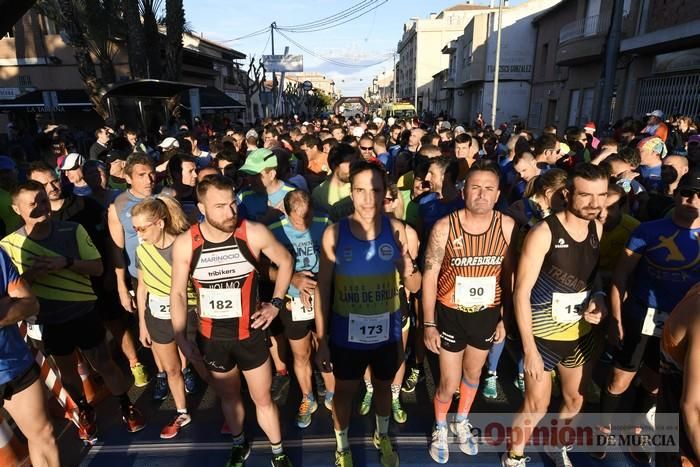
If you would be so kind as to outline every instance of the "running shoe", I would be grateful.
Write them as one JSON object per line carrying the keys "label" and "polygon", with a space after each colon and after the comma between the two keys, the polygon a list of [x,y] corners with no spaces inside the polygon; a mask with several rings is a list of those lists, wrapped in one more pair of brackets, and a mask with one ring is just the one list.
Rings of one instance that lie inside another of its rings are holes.
{"label": "running shoe", "polygon": [[429,449],[429,454],[434,461],[440,464],[446,464],[449,460],[448,430],[446,425],[436,425],[436,426],[432,434],[432,440]]}
{"label": "running shoe", "polygon": [[78,432],[80,439],[87,442],[91,442],[96,439],[97,431],[96,416],[94,408],[88,404],[84,409],[79,409],[78,416],[78,420],[79,424],[78,428]]}
{"label": "running shoe", "polygon": [[144,418],[140,411],[132,404],[129,404],[128,410],[122,410],[122,419],[126,426],[128,432],[133,433],[140,431],[145,427],[145,423]]}
{"label": "running shoe", "polygon": [[160,434],[160,439],[171,439],[178,435],[181,428],[191,423],[191,416],[187,413],[177,413],[173,420],[163,428]]}
{"label": "running shoe", "polygon": [[497,383],[498,379],[497,375],[490,375],[485,379],[485,383],[482,392],[483,396],[488,399],[496,399],[498,396],[498,385]]}
{"label": "running shoe", "polygon": [[416,368],[411,368],[410,372],[404,383],[402,390],[402,392],[409,393],[414,391],[418,383],[422,381],[424,378],[420,369]]}
{"label": "running shoe", "polygon": [[326,391],[326,393],[324,397],[324,405],[328,410],[332,412],[333,410],[333,401],[334,393],[329,391]]}
{"label": "running shoe", "polygon": [[134,385],[137,387],[145,387],[150,383],[150,379],[147,371],[141,363],[137,363],[135,366],[131,367],[131,371],[134,378]]}
{"label": "running shoe", "polygon": [[289,375],[274,374],[272,382],[271,389],[272,398],[278,405],[280,401],[285,398],[285,395],[290,385],[290,379]]}
{"label": "running shoe", "polygon": [[366,391],[362,401],[361,402],[359,409],[359,413],[362,417],[363,416],[367,415],[370,411],[372,404],[373,392]]}
{"label": "running shoe", "polygon": [[380,435],[375,431],[373,438],[373,444],[380,452],[380,465],[383,467],[399,467],[399,458],[390,441],[388,435]]}
{"label": "running shoe", "polygon": [[524,375],[519,374],[514,382],[514,385],[523,395],[525,391],[525,384]]}
{"label": "running shoe", "polygon": [[502,455],[501,460],[501,467],[526,467],[527,462],[531,459],[528,457],[523,457],[519,459],[514,459],[509,456],[508,451]]}
{"label": "running shoe", "polygon": [[243,467],[245,462],[251,453],[251,449],[249,444],[246,440],[242,445],[236,445],[232,446],[230,456],[228,461],[225,467]]}
{"label": "running shoe", "polygon": [[407,415],[406,411],[402,407],[399,398],[392,398],[392,412],[393,418],[396,423],[402,424],[407,421]]}
{"label": "running shoe", "polygon": [[156,401],[161,401],[166,399],[168,395],[169,387],[168,389],[167,378],[164,372],[162,375],[159,373],[154,384],[152,398]]}
{"label": "running shoe", "polygon": [[296,418],[296,422],[298,427],[303,429],[308,427],[311,423],[312,418],[312,414],[318,409],[318,405],[316,401],[312,400],[307,397],[303,397]]}
{"label": "running shoe", "polygon": [[271,466],[274,467],[292,467],[292,465],[291,461],[286,454],[283,453],[281,454],[274,455],[272,460],[271,461]]}
{"label": "running shoe", "polygon": [[350,450],[340,452],[335,450],[335,467],[353,467],[353,463],[352,456]]}
{"label": "running shoe", "polygon": [[466,420],[450,422],[449,425],[450,430],[457,438],[460,450],[467,455],[474,456],[478,454],[478,441],[473,437],[471,424]]}
{"label": "running shoe", "polygon": [[192,394],[196,392],[198,388],[197,377],[195,373],[188,367],[182,370],[186,394]]}
{"label": "running shoe", "polygon": [[573,467],[572,463],[568,456],[568,452],[571,448],[571,446],[565,446],[561,447],[545,445],[544,450],[548,457],[552,460],[556,467]]}

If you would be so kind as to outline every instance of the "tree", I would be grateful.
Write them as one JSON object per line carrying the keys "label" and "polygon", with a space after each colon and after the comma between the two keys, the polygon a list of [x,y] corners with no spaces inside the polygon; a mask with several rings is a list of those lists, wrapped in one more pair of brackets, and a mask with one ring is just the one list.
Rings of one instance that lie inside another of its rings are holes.
{"label": "tree", "polygon": [[146,44],[146,38],[144,28],[141,22],[140,7],[140,0],[123,0],[124,19],[126,24],[128,35],[127,48],[128,52],[130,72],[133,79],[144,78],[148,78],[148,60]]}
{"label": "tree", "polygon": [[166,58],[165,79],[172,81],[180,81],[182,72],[183,35],[185,26],[185,15],[182,0],[166,0],[166,41],[165,52]]}
{"label": "tree", "polygon": [[[42,13],[54,20],[60,26],[64,33],[67,41],[73,48],[79,72],[95,110],[103,119],[107,119],[109,115],[108,111],[102,100],[102,96],[105,90],[105,84],[102,78],[98,77],[96,68],[91,54],[94,49],[87,40],[81,17],[80,12],[72,0],[59,0],[42,2],[46,8]],[[108,65],[102,62],[101,71],[107,70]],[[112,77],[114,72],[112,67]]]}
{"label": "tree", "polygon": [[139,0],[143,19],[143,25],[145,40],[149,47],[146,47],[147,63],[147,72],[146,77],[156,79],[160,79],[162,74],[160,38],[159,28],[157,18],[157,14],[162,5],[162,0]]}
{"label": "tree", "polygon": [[245,97],[246,111],[248,121],[252,121],[252,96],[261,91],[264,86],[266,70],[262,59],[259,59],[256,64],[255,56],[251,56],[246,71],[241,70],[241,66],[239,62],[234,62],[235,70],[232,79],[233,83],[240,87]]}

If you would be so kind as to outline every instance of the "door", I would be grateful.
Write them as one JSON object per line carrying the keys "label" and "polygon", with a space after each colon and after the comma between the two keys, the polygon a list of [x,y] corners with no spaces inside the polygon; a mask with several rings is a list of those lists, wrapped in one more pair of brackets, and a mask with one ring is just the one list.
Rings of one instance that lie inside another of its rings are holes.
{"label": "door", "polygon": [[554,124],[556,116],[556,110],[557,100],[551,98],[548,102],[545,121],[544,125],[548,126]]}

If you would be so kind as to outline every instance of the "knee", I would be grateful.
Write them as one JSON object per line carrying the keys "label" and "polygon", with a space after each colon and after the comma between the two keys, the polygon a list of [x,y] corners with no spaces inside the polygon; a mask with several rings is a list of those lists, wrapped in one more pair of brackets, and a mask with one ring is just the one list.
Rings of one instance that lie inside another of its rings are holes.
{"label": "knee", "polygon": [[56,444],[53,429],[51,422],[46,418],[41,424],[36,427],[36,429],[22,434],[24,434],[29,442],[37,445],[44,446],[52,446]]}
{"label": "knee", "polygon": [[293,355],[295,365],[302,366],[306,366],[310,364],[311,354],[311,350],[310,346],[302,350],[294,350]]}
{"label": "knee", "polygon": [[166,374],[169,381],[172,381],[179,378],[182,378],[181,367],[178,365],[171,365],[167,364],[169,365],[164,365],[164,370]]}
{"label": "knee", "polygon": [[526,397],[524,403],[524,412],[530,414],[543,416],[547,412],[548,406],[548,402],[540,397],[534,396],[530,396],[526,394]]}
{"label": "knee", "polygon": [[568,409],[578,412],[583,407],[584,399],[582,395],[578,393],[572,394],[564,394],[563,399],[565,404]]}
{"label": "knee", "polygon": [[614,373],[608,385],[608,390],[611,394],[620,395],[626,391],[629,387],[629,383],[627,379],[615,374]]}

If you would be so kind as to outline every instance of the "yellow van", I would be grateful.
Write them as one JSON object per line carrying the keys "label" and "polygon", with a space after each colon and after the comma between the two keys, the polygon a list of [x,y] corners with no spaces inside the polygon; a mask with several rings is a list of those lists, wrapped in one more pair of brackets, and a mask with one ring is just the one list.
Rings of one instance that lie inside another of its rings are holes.
{"label": "yellow van", "polygon": [[396,103],[388,103],[382,105],[381,114],[384,119],[391,117],[399,119],[411,119],[416,116],[416,112],[415,108],[412,104],[403,102],[398,102]]}

